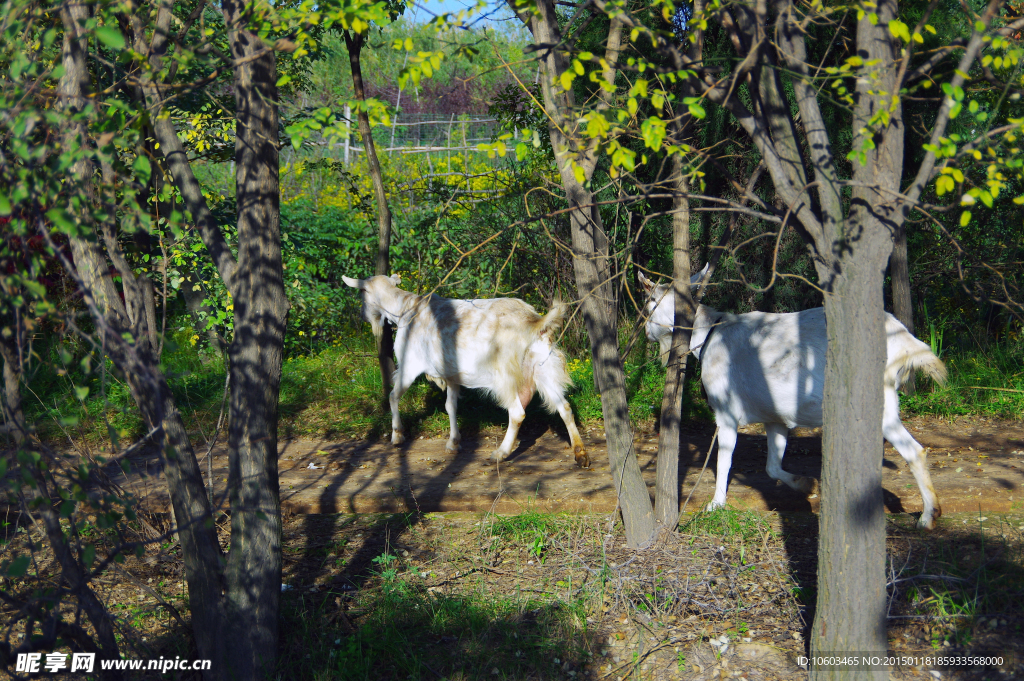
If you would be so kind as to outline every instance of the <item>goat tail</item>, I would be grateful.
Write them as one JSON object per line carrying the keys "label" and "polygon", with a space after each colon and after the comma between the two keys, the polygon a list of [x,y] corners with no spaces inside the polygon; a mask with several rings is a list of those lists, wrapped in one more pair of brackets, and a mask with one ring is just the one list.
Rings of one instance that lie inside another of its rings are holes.
{"label": "goat tail", "polygon": [[905,383],[913,371],[922,370],[940,385],[944,385],[948,377],[947,369],[943,361],[934,354],[929,346],[917,340],[914,347],[906,348],[892,361],[888,362],[885,378],[887,383],[894,384],[897,388]]}
{"label": "goat tail", "polygon": [[560,327],[563,321],[568,307],[566,303],[560,299],[556,298],[547,314],[541,319],[538,329],[538,335],[542,337],[546,336],[549,337],[555,333]]}
{"label": "goat tail", "polygon": [[943,361],[931,352],[929,347],[927,355],[922,357],[916,358],[919,362],[914,367],[925,371],[934,380],[940,385],[944,385],[948,377],[948,371]]}

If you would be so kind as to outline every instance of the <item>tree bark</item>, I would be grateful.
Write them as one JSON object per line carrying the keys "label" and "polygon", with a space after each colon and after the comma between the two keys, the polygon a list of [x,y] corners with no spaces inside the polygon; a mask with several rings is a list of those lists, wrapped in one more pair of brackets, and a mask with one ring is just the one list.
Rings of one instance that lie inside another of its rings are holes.
{"label": "tree bark", "polygon": [[[564,51],[543,47],[541,88],[548,117],[548,130],[569,208],[574,269],[582,313],[590,341],[595,384],[600,393],[611,471],[622,514],[628,547],[640,547],[650,541],[655,531],[653,508],[635,453],[629,414],[624,372],[618,345],[617,308],[610,264],[609,242],[593,194],[586,186],[596,167],[596,143],[571,137],[568,132],[575,126],[575,106],[572,92],[563,90],[558,83],[569,64]],[[518,16],[529,28],[537,46],[559,46],[562,42],[554,0],[539,0],[536,12],[519,12]],[[621,19],[611,19],[606,46],[604,80],[614,82],[621,44],[622,24]],[[600,89],[601,106],[608,107],[610,94]],[[584,182],[577,179],[575,165],[583,170]],[[508,4],[516,12],[515,3]]]}
{"label": "tree bark", "polygon": [[[140,324],[130,324],[128,312],[107,272],[109,267],[95,240],[89,240],[84,229],[69,239],[74,264],[64,263],[83,289],[84,298],[110,357],[126,378],[130,392],[149,428],[160,426],[164,473],[182,547],[193,625],[200,657],[215,659],[222,637],[220,550],[210,519],[210,508],[191,443],[151,344],[143,341],[150,336],[143,325],[148,315],[137,316]],[[67,3],[61,12],[65,31],[65,75],[59,86],[68,106],[81,106],[89,84],[86,63],[86,41],[79,32],[89,10],[81,3]],[[87,186],[93,171],[89,162],[80,161],[71,169],[76,178]],[[142,298],[133,289],[139,285],[133,277],[122,277],[126,300]],[[68,129],[67,136],[78,136],[77,145],[86,146],[86,131],[80,126]],[[106,238],[108,254],[117,262],[116,243]],[[163,22],[170,23],[170,9],[165,4],[161,9]],[[89,215],[80,215],[83,226],[90,224]],[[219,666],[220,673],[226,673],[227,667]]]}
{"label": "tree bark", "polygon": [[661,410],[655,502],[655,519],[663,528],[673,530],[679,519],[679,456],[681,444],[681,417],[683,393],[695,308],[690,286],[691,267],[690,252],[690,216],[687,181],[683,173],[682,158],[677,154],[672,160],[676,193],[673,199],[673,270],[674,322]]}
{"label": "tree bark", "polygon": [[[660,420],[655,505],[655,519],[664,529],[673,530],[679,519],[679,460],[681,445],[681,417],[691,336],[696,307],[690,284],[691,271],[689,186],[684,171],[682,156],[672,156],[673,205],[673,279],[674,309],[672,341],[666,367],[666,383],[664,388]],[[690,134],[689,127],[693,119],[687,114],[671,116],[674,137],[682,143]],[[702,62],[704,40],[704,31],[696,28],[687,55],[691,62]],[[703,14],[705,6],[704,0],[694,0],[693,7],[694,16]],[[694,94],[692,86],[685,81],[680,88],[685,97]],[[676,51],[672,56],[676,69],[683,69],[681,55]],[[730,229],[724,236],[727,240]]]}
{"label": "tree bark", "polygon": [[[57,487],[48,469],[43,466],[27,466],[22,469],[36,482],[27,492],[42,502],[34,507],[41,517],[47,540],[61,569],[61,575],[67,583],[68,589],[77,599],[77,603],[94,629],[100,656],[105,659],[117,659],[121,655],[114,630],[114,621],[89,583],[88,570],[76,557],[54,508],[60,503],[52,497]],[[3,361],[3,398],[2,405],[3,419],[18,451],[38,451],[38,442],[32,438],[21,407],[20,386],[23,375],[20,358],[24,356],[24,332],[19,320],[14,320],[12,338],[0,338],[0,357]],[[116,671],[102,672],[104,678],[119,679],[123,676]],[[60,615],[55,611],[52,615],[56,619]]]}
{"label": "tree bark", "polygon": [[[886,357],[883,282],[885,263],[891,252],[893,235],[902,215],[893,197],[899,191],[903,165],[904,131],[900,104],[877,92],[896,92],[896,48],[886,26],[897,16],[896,0],[883,0],[878,5],[877,26],[866,17],[857,26],[858,53],[880,65],[879,84],[859,78],[853,124],[855,149],[863,149],[867,134],[873,143],[863,163],[855,161],[853,198],[845,221],[823,231],[824,241],[817,250],[834,254],[832,263],[819,263],[819,280],[826,283],[825,308],[828,338],[823,407],[824,429],[819,532],[819,568],[817,609],[811,637],[811,650],[816,656],[855,651],[883,655],[886,651],[885,526],[881,481],[883,380]],[[889,124],[871,132],[869,120],[882,107],[890,110]],[[812,669],[813,680],[847,678],[842,671]],[[887,679],[887,669],[863,671],[861,678]]]}
{"label": "tree bark", "polygon": [[[910,333],[914,335],[914,326],[912,302],[912,294],[909,270],[906,222],[902,220],[896,229],[892,253],[890,257],[890,274],[892,285],[892,292],[893,314],[907,329]],[[912,371],[902,388],[902,392],[907,395],[913,395],[916,391],[915,375]]]}
{"label": "tree bark", "polygon": [[283,282],[279,201],[278,123],[275,52],[266,50],[258,35],[245,29],[245,4],[232,0],[225,0],[223,7],[232,57],[242,64],[235,69],[236,119],[236,195],[238,214],[238,248],[236,285],[232,291],[236,332],[229,347],[231,388],[228,437],[229,459],[228,489],[231,511],[231,543],[224,574],[226,582],[224,609],[227,636],[220,642],[223,673],[240,678],[269,678],[276,662],[282,558],[277,439],[278,401],[288,305]]}
{"label": "tree bark", "polygon": [[[378,229],[378,246],[375,261],[375,275],[388,275],[390,271],[390,245],[392,229],[392,216],[389,206],[367,112],[362,109],[357,112],[358,129],[363,142],[377,205]],[[393,330],[388,322],[381,320],[380,324],[372,324],[382,379],[384,399],[388,399],[396,367],[394,356],[394,343]],[[345,30],[344,35],[348,52],[355,96],[361,102],[365,102],[366,98],[361,66],[361,51],[365,43],[365,35]]]}
{"label": "tree bark", "polygon": [[[77,236],[70,238],[74,264],[64,263],[79,282],[110,357],[127,377],[129,388],[147,425],[161,425],[165,475],[182,545],[198,656],[213,660],[207,679],[262,678],[272,673],[276,662],[281,564],[281,528],[277,465],[277,406],[288,304],[284,292],[280,242],[278,168],[278,126],[275,57],[255,34],[245,30],[245,6],[229,1],[222,4],[235,66],[236,116],[236,196],[238,204],[238,262],[204,200],[175,131],[166,116],[154,116],[154,132],[174,181],[232,298],[236,330],[229,350],[232,389],[229,435],[229,496],[231,507],[231,549],[223,559],[212,522],[210,504],[188,435],[156,356],[146,321],[153,319],[144,287],[133,277],[122,276],[125,305],[106,272],[110,270],[95,240]],[[147,57],[155,73],[160,73],[171,17],[169,1],[161,0],[151,45],[137,13],[127,18],[133,29],[135,51]],[[66,49],[72,68],[66,68],[61,87],[69,106],[83,101],[88,82],[83,41]],[[100,225],[109,259],[121,270],[125,268],[114,224]],[[139,96],[156,111],[162,103],[156,83],[141,86]],[[65,20],[65,31],[73,37],[80,20]],[[89,182],[90,168],[75,168],[79,180]],[[85,130],[69,132],[85,138]]]}

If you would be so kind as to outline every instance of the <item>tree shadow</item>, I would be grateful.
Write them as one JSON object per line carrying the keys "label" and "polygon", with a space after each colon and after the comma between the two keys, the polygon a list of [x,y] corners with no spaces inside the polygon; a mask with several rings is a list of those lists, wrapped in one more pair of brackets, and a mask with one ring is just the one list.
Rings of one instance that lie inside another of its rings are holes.
{"label": "tree shadow", "polygon": [[[531,624],[555,617],[560,606],[523,600],[510,607],[489,605],[461,596],[439,596],[396,576],[393,566],[397,564],[396,548],[419,531],[424,515],[440,508],[452,480],[478,461],[483,428],[494,423],[499,412],[507,425],[507,413],[464,390],[459,398],[462,445],[457,453],[445,452],[440,468],[421,482],[391,488],[399,515],[347,516],[339,506],[338,493],[360,471],[370,471],[356,485],[346,487],[348,509],[355,508],[355,498],[393,467],[398,480],[411,480],[414,465],[409,446],[422,418],[402,413],[406,444],[373,450],[370,442],[346,450],[347,456],[373,464],[369,469],[342,464],[318,493],[320,514],[306,514],[299,523],[304,542],[285,563],[286,602],[297,627],[309,631],[303,638],[302,655],[323,646],[329,664],[346,678],[352,670],[364,670],[363,678],[436,678],[457,669],[469,678],[492,678],[492,670],[500,667],[515,670],[511,677],[522,678],[547,674],[570,663],[573,649],[584,650],[576,633],[559,639],[531,634]],[[451,301],[432,295],[428,307],[441,332],[443,379],[461,376],[456,349],[460,327]],[[344,612],[370,583],[382,582],[381,607],[390,612],[386,618],[374,617],[355,628]],[[522,452],[552,428],[549,419],[541,417],[537,398],[531,401],[516,452]],[[336,533],[359,524],[361,544],[340,563]],[[445,409],[440,392],[432,392],[424,411]],[[404,363],[418,361],[400,354],[411,350],[408,343],[399,348],[397,383]],[[282,651],[282,664],[292,657],[303,660],[297,649],[293,657],[287,649]],[[321,621],[326,614],[327,626],[310,624]]]}

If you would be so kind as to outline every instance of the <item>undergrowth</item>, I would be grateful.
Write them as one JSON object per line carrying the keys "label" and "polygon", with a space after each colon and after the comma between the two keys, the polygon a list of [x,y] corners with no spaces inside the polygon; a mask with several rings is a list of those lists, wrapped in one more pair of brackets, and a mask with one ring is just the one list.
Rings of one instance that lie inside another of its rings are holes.
{"label": "undergrowth", "polygon": [[1006,419],[1024,419],[1024,342],[1019,339],[1003,343],[942,354],[941,347],[937,348],[946,364],[949,376],[946,386],[939,386],[930,381],[919,381],[918,386],[925,385],[914,395],[901,397],[901,408],[905,413],[934,415],[944,417],[978,415]]}
{"label": "undergrowth", "polygon": [[[675,535],[639,554],[622,545],[622,524],[611,526],[605,517],[568,514],[546,514],[530,508],[514,516],[486,515],[475,522],[439,514],[365,517],[348,522],[322,517],[314,540],[309,517],[294,537],[301,542],[344,546],[343,575],[324,574],[320,554],[309,550],[286,567],[282,630],[289,633],[280,660],[281,678],[340,679],[499,679],[662,678],[650,672],[655,663],[693,670],[679,660],[678,650],[692,662],[710,633],[793,645],[792,631],[805,628],[791,595],[793,585],[774,534],[738,549],[730,520],[702,535]],[[725,509],[714,514],[719,519],[737,512]],[[537,553],[538,536],[544,540],[543,552]]]}
{"label": "undergrowth", "polygon": [[1020,518],[993,514],[964,514],[955,518],[942,519],[936,532],[924,536],[903,517],[891,517],[889,521],[888,582],[891,622],[904,625],[897,643],[922,643],[938,651],[977,646],[987,647],[993,635],[1009,635],[1019,639],[1022,634],[1021,619],[1024,614],[1024,524]]}
{"label": "undergrowth", "polygon": [[[315,352],[287,357],[282,368],[279,429],[283,437],[380,438],[390,435],[390,408],[382,397],[381,379],[371,336],[365,332]],[[26,412],[46,440],[84,440],[102,449],[140,438],[146,433],[125,382],[108,365],[105,370],[78,358],[84,353],[60,346],[49,349],[50,360],[38,364],[25,395]],[[1024,346],[1019,340],[972,350],[943,353],[950,375],[945,387],[921,379],[917,394],[900,398],[904,414],[948,417],[977,415],[1015,420],[1024,417]],[[188,428],[200,442],[212,436],[222,405],[226,365],[220,355],[193,346],[185,332],[169,339],[163,358],[164,369]],[[665,374],[652,349],[639,345],[624,362],[631,423],[640,431],[653,431],[659,419]],[[443,393],[420,377],[401,400],[402,419],[411,435],[439,436],[449,429]],[[601,397],[594,385],[590,358],[569,358],[568,366],[574,385],[567,396],[580,425],[601,425]],[[507,413],[478,390],[464,390],[460,399],[458,414],[460,428],[470,438],[482,429],[507,426]],[[689,371],[683,419],[694,422],[711,422],[712,414],[701,394],[700,370]],[[538,396],[527,409],[527,426],[543,424],[557,431],[564,429],[558,416],[546,413]]]}
{"label": "undergrowth", "polygon": [[[314,353],[293,355],[283,362],[279,409],[279,429],[283,437],[378,438],[390,436],[391,423],[390,407],[382,397],[381,377],[371,336],[367,332]],[[86,372],[79,364],[61,364],[58,356],[75,354],[58,347],[51,353],[56,361],[41,364],[31,384],[32,392],[26,396],[26,409],[45,440],[77,439],[105,449],[112,442],[125,446],[146,433],[126,383],[108,366]],[[222,406],[226,368],[222,356],[193,346],[186,333],[178,335],[164,354],[164,369],[189,431],[202,442],[212,436]],[[660,412],[664,370],[655,358],[639,349],[625,363],[631,420],[636,428],[652,430]],[[401,399],[401,416],[409,434],[433,436],[447,432],[449,426],[444,394],[421,376]],[[601,417],[601,398],[594,385],[590,358],[569,360],[569,369],[574,385],[567,396],[580,425],[599,424]],[[507,426],[507,413],[479,390],[463,390],[458,409],[460,430],[469,438],[482,429]],[[559,431],[565,430],[558,415],[547,414],[538,395],[527,408],[527,426],[544,424]],[[709,420],[710,413],[700,395],[697,379],[691,376],[688,386],[688,415]]]}

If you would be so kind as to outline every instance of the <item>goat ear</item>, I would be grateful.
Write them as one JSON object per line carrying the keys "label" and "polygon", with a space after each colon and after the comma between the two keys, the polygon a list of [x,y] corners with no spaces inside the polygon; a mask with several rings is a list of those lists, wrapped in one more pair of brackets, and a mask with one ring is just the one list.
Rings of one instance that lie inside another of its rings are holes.
{"label": "goat ear", "polygon": [[390,276],[390,279],[393,284],[393,285],[397,286],[401,284],[401,278],[399,274],[395,273]]}
{"label": "goat ear", "polygon": [[642,271],[638,271],[639,280],[646,293],[650,294],[654,289],[656,285],[653,281],[646,277]]}
{"label": "goat ear", "polygon": [[692,287],[697,287],[703,279],[709,268],[711,262],[708,262],[700,271],[692,275],[690,282]]}
{"label": "goat ear", "polygon": [[365,281],[348,277],[343,275],[342,279],[345,284],[351,287],[359,289],[365,289]]}

